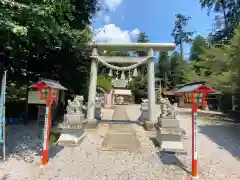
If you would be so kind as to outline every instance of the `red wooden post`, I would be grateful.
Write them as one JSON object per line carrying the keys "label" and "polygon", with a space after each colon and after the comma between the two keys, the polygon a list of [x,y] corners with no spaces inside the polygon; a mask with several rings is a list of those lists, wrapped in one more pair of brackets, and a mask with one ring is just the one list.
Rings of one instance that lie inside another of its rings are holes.
{"label": "red wooden post", "polygon": [[198,124],[197,119],[198,121],[197,112],[198,106],[195,102],[195,93],[192,93],[192,97],[191,95],[192,101],[192,179],[197,179],[198,177],[198,161],[197,144],[197,133],[198,129],[197,131]]}
{"label": "red wooden post", "polygon": [[49,92],[48,96],[46,100],[46,111],[45,115],[44,132],[43,142],[42,159],[42,166],[46,165],[48,161],[49,142],[50,131],[51,117],[51,107],[53,99],[52,98],[52,88],[49,88]]}

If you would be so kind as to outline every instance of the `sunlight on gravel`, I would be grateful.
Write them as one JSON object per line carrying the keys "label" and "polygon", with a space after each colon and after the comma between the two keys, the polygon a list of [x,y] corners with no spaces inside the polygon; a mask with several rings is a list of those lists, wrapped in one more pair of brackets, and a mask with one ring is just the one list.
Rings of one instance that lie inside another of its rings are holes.
{"label": "sunlight on gravel", "polygon": [[[119,152],[109,151],[101,151],[101,147],[102,137],[95,131],[89,132],[82,143],[77,147],[58,147],[54,149],[48,165],[43,168],[39,168],[40,150],[36,145],[40,140],[34,135],[32,128],[21,126],[12,127],[14,131],[18,130],[11,139],[15,144],[7,163],[2,165],[2,174],[6,175],[5,180],[22,180],[26,179],[31,180],[119,180],[184,180],[188,179],[191,168],[191,121],[190,116],[179,116],[178,117],[181,121],[181,126],[188,131],[188,139],[185,140],[185,144],[188,155],[181,155],[177,156],[162,154],[159,151],[153,144],[142,127],[134,124],[134,128],[141,143],[141,147],[138,153],[131,153],[124,151]],[[233,137],[232,131],[223,126],[220,128],[215,126],[204,124],[200,124],[199,128],[198,143],[200,180],[235,180],[240,179],[240,172],[239,174],[240,162],[236,157],[240,157],[240,141],[239,136]]]}

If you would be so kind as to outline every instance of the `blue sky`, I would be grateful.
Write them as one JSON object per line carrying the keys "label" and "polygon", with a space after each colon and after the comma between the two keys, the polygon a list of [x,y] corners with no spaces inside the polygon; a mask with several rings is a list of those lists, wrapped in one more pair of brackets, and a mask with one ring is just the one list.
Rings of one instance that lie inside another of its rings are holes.
{"label": "blue sky", "polygon": [[[170,0],[166,1],[160,0],[103,0],[101,5],[106,7],[110,10],[107,12],[101,11],[93,20],[93,27],[96,33],[95,39],[98,41],[107,42],[128,42],[135,41],[136,37],[139,32],[144,32],[148,35],[150,42],[173,42],[171,35],[172,30],[174,25],[175,14],[181,13],[187,16],[191,16],[192,18],[189,22],[189,24],[186,29],[192,31],[196,31],[196,34],[200,34],[206,36],[210,31],[213,26],[214,21],[214,14],[208,17],[206,10],[202,10],[198,0]],[[186,54],[188,54],[190,45],[185,45],[184,49]]]}

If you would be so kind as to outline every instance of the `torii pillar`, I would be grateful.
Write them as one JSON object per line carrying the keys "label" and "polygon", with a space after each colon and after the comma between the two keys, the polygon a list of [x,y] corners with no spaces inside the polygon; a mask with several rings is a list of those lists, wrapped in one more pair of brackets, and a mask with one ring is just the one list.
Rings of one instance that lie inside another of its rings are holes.
{"label": "torii pillar", "polygon": [[[90,76],[89,91],[88,100],[87,119],[87,123],[92,125],[87,127],[96,127],[97,122],[95,119],[95,107],[96,89],[97,81],[98,57],[108,63],[132,63],[130,64],[138,63],[142,61],[146,60],[148,72],[147,71],[148,87],[148,112],[149,116],[147,122],[150,124],[154,124],[156,121],[155,107],[156,103],[155,92],[155,83],[154,60],[154,51],[166,52],[174,49],[175,45],[174,43],[92,43],[88,45],[92,52],[92,59]],[[120,51],[143,51],[148,52],[148,56],[142,57],[117,57],[99,56],[97,51],[105,51],[103,50],[109,51],[107,50]]]}

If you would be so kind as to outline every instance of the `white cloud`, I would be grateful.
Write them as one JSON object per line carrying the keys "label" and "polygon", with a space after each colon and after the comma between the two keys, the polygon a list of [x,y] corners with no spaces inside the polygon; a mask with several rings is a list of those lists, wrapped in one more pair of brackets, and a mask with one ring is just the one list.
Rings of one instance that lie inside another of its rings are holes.
{"label": "white cloud", "polygon": [[131,36],[134,37],[139,37],[137,36],[141,33],[140,32],[138,28],[135,28],[135,29],[131,31]]}
{"label": "white cloud", "polygon": [[126,43],[131,42],[136,39],[137,35],[139,34],[139,30],[137,28],[131,31],[127,30],[123,30],[119,27],[114,24],[108,24],[101,28],[100,28],[96,30],[96,34],[94,38],[95,41],[100,42],[111,42],[122,43]]}
{"label": "white cloud", "polygon": [[115,11],[116,7],[120,5],[121,4],[123,0],[105,0],[105,2],[106,6],[110,9],[108,10]]}
{"label": "white cloud", "polygon": [[106,15],[104,17],[104,21],[107,25],[110,21],[110,16]]}

